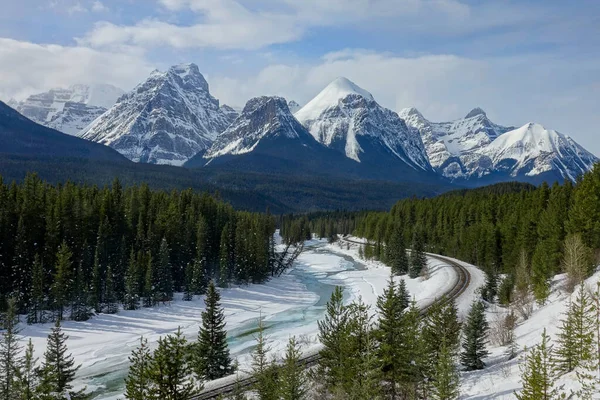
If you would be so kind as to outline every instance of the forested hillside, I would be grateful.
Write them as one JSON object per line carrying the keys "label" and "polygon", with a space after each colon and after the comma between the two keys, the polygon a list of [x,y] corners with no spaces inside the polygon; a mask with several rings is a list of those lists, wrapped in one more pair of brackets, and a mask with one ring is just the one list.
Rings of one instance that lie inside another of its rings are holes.
{"label": "forested hillside", "polygon": [[[400,201],[388,212],[337,213],[309,215],[300,218],[310,231],[318,233],[322,237],[350,233],[369,239],[373,245],[365,247],[365,256],[378,258],[389,263],[387,245],[391,244],[409,247],[422,242],[427,251],[452,256],[482,267],[488,275],[489,290],[510,293],[510,287],[496,288],[497,274],[508,274],[509,279],[504,280],[506,287],[514,283],[516,266],[524,259],[537,298],[542,301],[548,293],[549,280],[567,267],[562,264],[566,244],[581,246],[581,251],[591,272],[600,244],[600,166],[582,176],[576,184],[567,181],[563,184],[533,186],[516,183],[499,184],[483,188],[451,192],[431,199],[408,199]],[[283,229],[291,237],[298,236],[297,230]],[[291,226],[288,221],[284,226]]]}
{"label": "forested hillside", "polygon": [[198,295],[203,291],[208,280],[215,279],[223,286],[231,282],[262,282],[271,275],[274,225],[274,218],[268,215],[236,211],[229,205],[206,194],[197,194],[191,190],[167,192],[150,190],[145,184],[124,189],[118,179],[105,188],[69,183],[55,186],[45,183],[35,175],[29,175],[22,184],[5,184],[0,177],[0,304],[5,307],[7,297],[16,297],[19,311],[28,313],[28,322],[33,323],[51,319],[85,320],[94,312],[117,312],[119,302],[129,309],[170,301],[175,290]]}

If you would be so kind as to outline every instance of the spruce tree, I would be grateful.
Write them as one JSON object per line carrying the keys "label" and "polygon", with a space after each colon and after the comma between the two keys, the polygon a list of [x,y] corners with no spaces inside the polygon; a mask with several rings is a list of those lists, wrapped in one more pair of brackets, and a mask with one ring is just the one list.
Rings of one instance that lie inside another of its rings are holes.
{"label": "spruce tree", "polygon": [[80,263],[77,269],[74,292],[75,292],[73,300],[71,304],[71,320],[78,321],[85,321],[89,319],[92,313],[87,304],[88,298],[87,284],[85,281],[83,270],[83,268]]}
{"label": "spruce tree", "polygon": [[183,301],[192,301],[195,292],[194,287],[194,263],[187,263],[185,270],[185,279],[184,286]]}
{"label": "spruce tree", "polygon": [[421,234],[415,232],[412,245],[410,263],[409,275],[412,279],[419,277],[424,269],[427,268],[427,260],[426,256],[424,252],[424,242]]}
{"label": "spruce tree", "polygon": [[393,399],[397,397],[401,367],[401,355],[400,357],[402,334],[401,330],[402,326],[403,300],[400,296],[391,276],[387,287],[382,294],[377,300],[377,307],[379,315],[379,321],[378,328],[375,333],[378,343],[378,357],[380,365],[381,378],[385,385],[385,391],[389,397]]}
{"label": "spruce tree", "polygon": [[155,398],[165,400],[188,400],[202,390],[202,386],[196,385],[198,380],[194,373],[187,354],[187,342],[180,329],[176,333],[159,339],[157,348],[152,356],[148,375],[150,380],[150,398]]}
{"label": "spruce tree", "polygon": [[63,319],[64,308],[67,304],[71,281],[72,260],[72,254],[66,242],[63,242],[59,248],[56,257],[55,273],[53,278],[54,280],[51,289],[56,317],[59,321]]}
{"label": "spruce tree", "polygon": [[554,370],[554,365],[552,357],[552,346],[549,344],[550,340],[544,328],[541,343],[533,347],[527,355],[525,361],[521,368],[521,379],[523,386],[521,392],[515,394],[518,400],[557,400],[565,397],[561,395],[558,389],[553,387],[554,381],[556,377]]}
{"label": "spruce tree", "polygon": [[403,314],[401,320],[399,358],[400,368],[399,375],[403,398],[416,398],[419,396],[427,398],[427,388],[424,384],[423,380],[426,369],[426,363],[425,344],[423,340],[421,325],[420,311],[417,307],[414,300],[408,309]]}
{"label": "spruce tree", "polygon": [[449,352],[455,354],[459,348],[461,325],[458,319],[458,311],[454,301],[445,298],[441,298],[429,308],[423,326],[423,338],[426,348],[428,373],[433,374],[439,362],[443,345],[447,347]]}
{"label": "spruce tree", "polygon": [[47,342],[46,350],[41,368],[41,381],[40,385],[41,393],[45,396],[50,396],[58,394],[64,396],[67,392],[71,398],[85,398],[83,391],[77,392],[71,392],[73,379],[80,366],[75,367],[74,360],[71,354],[67,354],[68,349],[66,344],[68,337],[62,331],[60,321],[57,320],[48,337]]}
{"label": "spruce tree", "polygon": [[409,262],[404,241],[404,237],[400,225],[397,225],[394,230],[386,247],[386,259],[387,263],[391,268],[393,275],[402,275],[408,273],[409,267]]}
{"label": "spruce tree", "polygon": [[130,254],[127,272],[125,278],[125,289],[124,310],[135,310],[139,308],[140,295],[139,294],[139,272],[138,259],[132,247]]}
{"label": "spruce tree", "polygon": [[349,322],[348,309],[343,303],[343,291],[341,287],[336,287],[327,304],[324,320],[318,321],[319,333],[319,340],[323,347],[320,353],[321,357],[316,372],[320,379],[324,380],[325,389],[332,391],[336,388],[339,383],[344,381],[344,376],[346,372],[346,368],[350,357],[348,345],[349,327]]}
{"label": "spruce tree", "polygon": [[303,400],[307,398],[307,382],[306,373],[303,367],[298,364],[301,356],[301,351],[299,345],[294,337],[289,339],[283,364],[280,371],[280,387],[279,391],[281,400]]}
{"label": "spruce tree", "polygon": [[160,245],[156,271],[157,291],[159,297],[159,301],[165,302],[173,300],[173,285],[172,266],[170,260],[170,251],[166,239],[163,238]]}
{"label": "spruce tree", "polygon": [[9,298],[7,311],[4,320],[4,330],[0,336],[0,400],[12,400],[16,398],[18,394],[17,387],[17,377],[22,367],[22,360],[20,356],[21,347],[19,344],[19,333],[17,311],[17,302],[15,298]]}
{"label": "spruce tree", "polygon": [[410,304],[411,303],[411,299],[410,294],[406,286],[406,283],[404,279],[400,279],[400,281],[398,285],[398,296],[400,299],[402,310],[405,310]]}
{"label": "spruce tree", "polygon": [[455,355],[456,347],[446,341],[444,336],[440,335],[441,340],[440,341],[439,352],[436,363],[432,382],[433,390],[433,398],[437,400],[454,400],[459,398],[460,377],[456,366]]}
{"label": "spruce tree", "polygon": [[106,278],[104,299],[105,303],[105,312],[108,314],[114,314],[118,312],[118,302],[116,293],[115,288],[113,270],[111,266],[108,266],[106,273]]}
{"label": "spruce tree", "polygon": [[141,337],[139,346],[133,350],[129,358],[130,365],[128,375],[125,381],[125,397],[130,400],[145,400],[150,399],[151,388],[150,387],[150,370],[152,363],[152,356],[147,344],[147,339]]}
{"label": "spruce tree", "polygon": [[264,327],[261,316],[259,317],[258,324],[258,330],[256,338],[257,345],[252,353],[252,374],[255,379],[253,390],[257,395],[259,400],[277,400],[279,395],[279,391],[277,371],[277,367],[274,362],[268,359],[268,353],[270,350],[266,343],[266,338],[264,335]]}
{"label": "spruce tree", "polygon": [[30,304],[28,311],[27,322],[28,324],[41,323],[45,322],[44,314],[45,302],[45,289],[44,272],[42,262],[38,254],[36,253],[32,270],[32,290]]}
{"label": "spruce tree", "polygon": [[212,281],[211,281],[208,288],[205,300],[205,311],[202,312],[202,324],[199,331],[196,347],[195,363],[194,367],[198,375],[203,377],[208,380],[214,380],[232,374],[234,370],[227,343],[227,335],[224,311],[220,303],[220,295]]}
{"label": "spruce tree", "polygon": [[34,358],[34,348],[31,339],[29,339],[21,367],[17,372],[16,377],[16,390],[18,395],[15,399],[24,400],[33,400],[38,399],[39,374],[36,366],[37,362],[37,358]]}
{"label": "spruce tree", "polygon": [[483,359],[489,355],[488,351],[486,350],[487,336],[489,330],[489,326],[485,317],[485,309],[483,303],[475,301],[472,305],[467,317],[467,320],[464,327],[464,337],[462,346],[463,350],[460,357],[461,363],[467,371],[483,369],[485,366]]}
{"label": "spruce tree", "polygon": [[145,273],[144,284],[144,301],[143,303],[144,307],[151,307],[155,305],[157,301],[156,291],[154,279],[154,269],[152,257],[148,255],[147,260]]}
{"label": "spruce tree", "polygon": [[595,358],[594,344],[595,330],[596,326],[594,318],[595,311],[590,296],[586,290],[584,284],[580,284],[578,292],[575,301],[571,302],[566,317],[563,321],[557,340],[558,346],[555,357],[558,370],[562,372],[569,372]]}

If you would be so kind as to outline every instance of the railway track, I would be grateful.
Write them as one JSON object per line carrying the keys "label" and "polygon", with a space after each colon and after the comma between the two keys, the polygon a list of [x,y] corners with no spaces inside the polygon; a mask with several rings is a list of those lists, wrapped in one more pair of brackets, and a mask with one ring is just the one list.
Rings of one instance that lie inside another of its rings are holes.
{"label": "railway track", "polygon": [[[471,278],[469,271],[463,266],[456,262],[446,257],[428,253],[427,256],[449,265],[456,270],[458,277],[456,282],[451,289],[442,296],[430,304],[421,309],[421,316],[425,316],[430,308],[435,304],[441,301],[455,300],[468,288]],[[248,390],[256,381],[255,377],[250,376],[239,379],[235,382],[225,384],[219,387],[209,389],[189,399],[192,400],[209,400],[218,398],[220,396],[227,396],[232,394],[237,390]],[[305,356],[299,360],[299,364],[305,368],[309,368],[317,364],[320,358],[319,353]],[[344,241],[357,244],[365,244],[347,239],[341,239]]]}

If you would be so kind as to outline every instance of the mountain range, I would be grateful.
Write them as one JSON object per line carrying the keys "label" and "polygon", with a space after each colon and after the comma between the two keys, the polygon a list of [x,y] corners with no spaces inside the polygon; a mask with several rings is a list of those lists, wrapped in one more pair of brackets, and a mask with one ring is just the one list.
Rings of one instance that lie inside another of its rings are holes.
{"label": "mountain range", "polygon": [[303,106],[292,100],[266,96],[250,99],[241,111],[220,103],[210,92],[208,83],[195,64],[174,65],[165,72],[155,71],[143,82],[127,93],[108,85],[89,87],[77,85],[67,89],[56,89],[9,104],[32,121],[81,138],[108,146],[134,162],[253,173],[327,177],[398,182],[423,182],[436,185],[476,186],[494,182],[512,180],[530,182],[574,180],[599,160],[568,136],[534,123],[527,123],[519,128],[493,123],[482,109],[476,107],[463,118],[452,122],[430,122],[415,108],[404,109],[397,113],[380,105],[372,94],[345,78],[337,78]]}

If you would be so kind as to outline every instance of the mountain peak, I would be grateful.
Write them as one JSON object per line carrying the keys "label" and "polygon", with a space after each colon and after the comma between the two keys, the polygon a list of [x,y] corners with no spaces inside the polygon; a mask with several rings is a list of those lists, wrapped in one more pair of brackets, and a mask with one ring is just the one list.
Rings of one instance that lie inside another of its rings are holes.
{"label": "mountain peak", "polygon": [[184,84],[189,84],[193,85],[198,86],[204,90],[209,92],[209,87],[207,82],[202,74],[200,73],[199,68],[196,64],[192,63],[185,63],[172,66],[167,73],[177,76],[183,80]]}
{"label": "mountain peak", "polygon": [[477,107],[473,109],[465,116],[465,119],[472,118],[477,116],[482,115],[485,117],[487,116],[484,110],[479,107]]}
{"label": "mountain peak", "polygon": [[343,98],[350,94],[356,94],[366,98],[370,100],[374,100],[373,96],[367,91],[363,89],[348,79],[344,77],[338,77],[327,86],[320,94],[326,93],[331,96],[337,99]]}
{"label": "mountain peak", "polygon": [[419,110],[414,107],[410,107],[400,110],[398,113],[399,116],[404,119],[410,118],[412,117],[413,118],[424,119],[423,115],[421,114]]}

